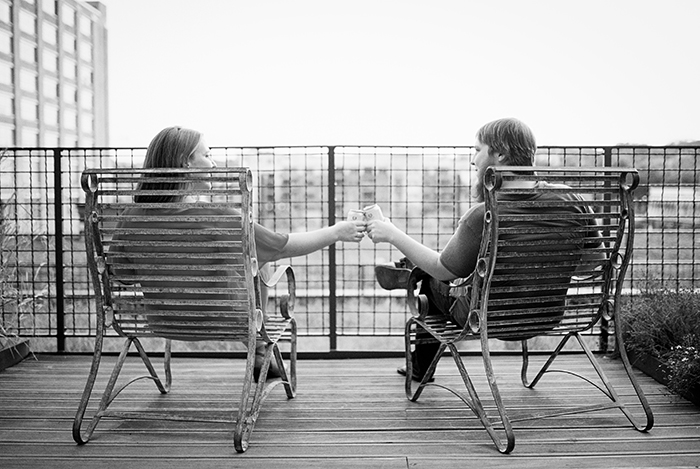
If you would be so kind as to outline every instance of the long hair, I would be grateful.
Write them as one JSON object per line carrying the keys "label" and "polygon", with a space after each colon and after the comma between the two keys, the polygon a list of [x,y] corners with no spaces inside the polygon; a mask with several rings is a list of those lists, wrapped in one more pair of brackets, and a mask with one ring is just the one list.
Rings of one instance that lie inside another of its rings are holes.
{"label": "long hair", "polygon": [[535,154],[537,149],[536,141],[532,130],[525,124],[519,120],[514,118],[503,118],[488,123],[482,126],[477,133],[476,137],[483,145],[488,145],[491,153],[498,153],[503,154],[505,158],[504,163],[511,166],[533,166]]}
{"label": "long hair", "polygon": [[[185,168],[190,157],[194,152],[202,137],[201,132],[176,126],[163,129],[153,138],[148,147],[143,166],[145,168]],[[151,191],[155,190],[170,191],[184,189],[184,183],[172,182],[147,182],[138,183],[137,190]],[[173,195],[159,195],[136,195],[134,199],[136,203],[159,203],[178,202],[180,197]],[[169,175],[173,178],[178,175]]]}

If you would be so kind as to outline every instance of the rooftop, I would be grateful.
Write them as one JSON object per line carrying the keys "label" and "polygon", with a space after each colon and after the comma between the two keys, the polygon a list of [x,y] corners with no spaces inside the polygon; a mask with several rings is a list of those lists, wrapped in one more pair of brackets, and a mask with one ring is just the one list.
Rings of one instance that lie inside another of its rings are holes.
{"label": "rooftop", "polygon": [[[474,415],[455,396],[438,387],[428,387],[417,403],[406,400],[403,379],[394,371],[401,358],[299,360],[297,397],[289,401],[281,387],[275,388],[263,406],[247,452],[239,455],[234,449],[232,424],[118,420],[101,421],[92,440],[82,447],[73,443],[70,429],[92,358],[87,355],[40,354],[0,373],[0,468],[32,467],[75,468],[113,467],[186,468],[232,467],[263,468],[462,468],[466,467],[525,468],[633,468],[696,467],[700,459],[700,407],[669,393],[664,386],[637,371],[638,377],[655,413],[655,427],[648,433],[637,433],[618,410],[613,410],[515,422],[516,447],[510,455],[500,455]],[[127,388],[114,405],[127,404],[154,411],[171,408],[220,416],[237,405],[244,366],[243,359],[173,357],[173,387],[169,395],[160,395],[152,383],[142,381]],[[501,353],[494,358],[495,370],[510,416],[567,405],[571,400],[593,402],[603,395],[580,380],[561,373],[546,376],[533,391],[520,385],[520,357]],[[604,358],[600,362],[621,396],[633,398],[624,381],[624,370],[619,360]],[[487,395],[481,357],[468,354],[466,364],[489,411],[495,410]],[[459,385],[460,376],[447,356],[438,365],[436,384]],[[555,363],[574,371],[588,371],[584,356],[565,354]],[[124,371],[136,373],[144,370],[139,358],[129,358]],[[116,357],[107,355],[103,360],[107,370]],[[106,381],[106,372],[98,377],[98,383]]]}

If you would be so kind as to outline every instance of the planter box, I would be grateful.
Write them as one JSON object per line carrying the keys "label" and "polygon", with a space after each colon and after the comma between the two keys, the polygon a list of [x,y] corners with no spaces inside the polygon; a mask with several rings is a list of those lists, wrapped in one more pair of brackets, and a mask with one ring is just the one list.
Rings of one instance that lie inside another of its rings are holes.
{"label": "planter box", "polygon": [[[636,368],[654,379],[658,382],[664,385],[668,385],[668,367],[663,361],[652,355],[629,351],[628,354],[631,364]],[[680,396],[700,406],[700,383],[697,383],[692,389]]]}
{"label": "planter box", "polygon": [[0,371],[10,367],[22,361],[30,352],[28,339],[18,339],[16,340],[11,340],[7,345],[1,344],[2,348],[0,348]]}

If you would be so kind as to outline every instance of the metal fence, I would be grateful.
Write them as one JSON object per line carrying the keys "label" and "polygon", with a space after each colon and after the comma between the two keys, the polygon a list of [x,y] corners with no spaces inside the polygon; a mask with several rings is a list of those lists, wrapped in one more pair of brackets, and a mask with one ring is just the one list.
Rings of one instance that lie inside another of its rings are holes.
{"label": "metal fence", "polygon": [[[88,279],[82,234],[84,198],[79,182],[81,171],[89,167],[141,167],[145,148],[14,148],[5,150],[0,161],[0,199],[2,203],[2,286],[1,322],[8,332],[31,338],[34,351],[82,352],[91,350],[95,324],[95,307]],[[470,207],[472,147],[412,147],[316,146],[302,147],[211,148],[218,165],[249,166],[257,177],[255,199],[258,222],[278,232],[296,232],[317,229],[345,218],[348,211],[376,203],[395,224],[426,245],[439,250],[448,241],[461,215]],[[537,165],[637,167],[642,181],[635,194],[636,218],[635,250],[626,288],[630,294],[653,285],[676,290],[697,288],[699,248],[695,235],[700,224],[698,147],[541,147],[537,154]],[[404,295],[380,289],[374,279],[373,266],[402,257],[396,249],[364,239],[360,244],[340,243],[305,257],[290,259],[297,273],[297,312],[304,349],[318,351],[399,350],[407,311]]]}

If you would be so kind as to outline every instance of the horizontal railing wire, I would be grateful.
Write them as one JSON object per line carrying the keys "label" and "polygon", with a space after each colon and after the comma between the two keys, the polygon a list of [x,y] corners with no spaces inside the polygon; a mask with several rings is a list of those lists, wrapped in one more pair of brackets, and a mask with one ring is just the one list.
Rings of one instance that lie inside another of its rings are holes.
{"label": "horizontal railing wire", "polygon": [[[90,351],[96,327],[94,300],[87,272],[83,234],[84,195],[78,180],[85,167],[141,167],[145,153],[144,148],[12,148],[2,151],[0,185],[2,208],[2,304],[0,324],[10,333],[32,338],[32,348],[37,351]],[[388,218],[414,238],[438,251],[446,244],[462,214],[471,207],[471,147],[310,146],[306,147],[221,147],[212,149],[217,165],[250,166],[255,176],[256,221],[278,232],[310,231],[346,218],[348,211],[377,203]],[[700,146],[636,147],[594,147],[541,147],[535,164],[557,166],[629,166],[638,169],[641,183],[635,192],[636,229],[634,254],[625,285],[627,294],[650,288],[687,289],[699,288],[697,231],[700,220],[698,159]],[[375,245],[366,237],[360,244],[342,243],[307,256],[288,260],[297,273],[299,333],[318,350],[353,349],[361,338],[371,347],[383,348],[383,337],[402,336],[407,313],[404,294],[380,289],[374,278],[374,265],[399,260],[401,253],[387,244]]]}

